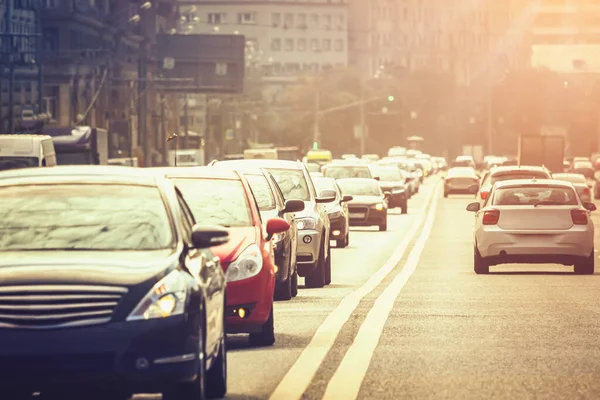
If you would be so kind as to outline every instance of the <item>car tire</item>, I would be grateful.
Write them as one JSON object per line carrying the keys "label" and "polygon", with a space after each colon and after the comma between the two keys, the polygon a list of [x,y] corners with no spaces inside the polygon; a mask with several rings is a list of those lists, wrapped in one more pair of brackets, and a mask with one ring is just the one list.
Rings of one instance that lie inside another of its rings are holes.
{"label": "car tire", "polygon": [[191,382],[178,383],[163,393],[162,400],[203,400],[206,398],[205,393],[205,382],[206,378],[205,363],[206,356],[205,347],[205,336],[202,330],[199,335],[201,339],[200,351],[205,357],[200,358],[197,367],[196,378]]}
{"label": "car tire", "polygon": [[407,214],[408,210],[407,211],[408,205],[406,203],[402,205],[401,209],[401,213],[403,214]]}
{"label": "car tire", "polygon": [[292,288],[293,283],[292,280],[291,267],[292,269],[292,261],[290,256],[290,259],[288,267],[288,276],[286,280],[277,284],[275,292],[275,300],[288,301],[293,297]]}
{"label": "car tire", "polygon": [[578,263],[576,263],[574,267],[574,271],[576,274],[583,275],[589,275],[594,274],[595,270],[595,260],[594,255],[596,254],[592,250],[592,254],[587,258]]}
{"label": "car tire", "polygon": [[324,246],[322,243],[319,252],[318,260],[315,267],[305,278],[305,286],[308,288],[322,288],[325,284],[325,265]]}
{"label": "car tire", "polygon": [[[219,353],[217,358],[211,367],[206,373],[205,378],[205,394],[207,399],[216,399],[223,398],[227,392],[227,358],[226,335],[224,332],[219,345]],[[226,326],[224,322],[223,327]]]}
{"label": "car tire", "polygon": [[260,347],[271,346],[275,343],[274,324],[273,307],[273,303],[271,303],[271,309],[267,320],[262,326],[260,332],[254,333],[250,333],[249,338],[249,342],[251,346],[256,347]]}
{"label": "car tire", "polygon": [[298,273],[296,268],[292,276],[292,296],[295,297],[297,296],[298,292]]}
{"label": "car tire", "polygon": [[443,193],[444,198],[448,198],[449,194],[448,192],[444,191],[444,195]]}
{"label": "car tire", "polygon": [[386,220],[383,224],[379,225],[379,231],[387,231],[387,222]]}
{"label": "car tire", "polygon": [[332,280],[331,265],[331,248],[329,248],[328,254],[325,265],[325,285],[329,285],[330,284]]}
{"label": "car tire", "polygon": [[474,249],[474,272],[477,274],[489,274],[489,265],[486,261],[481,255],[476,247]]}

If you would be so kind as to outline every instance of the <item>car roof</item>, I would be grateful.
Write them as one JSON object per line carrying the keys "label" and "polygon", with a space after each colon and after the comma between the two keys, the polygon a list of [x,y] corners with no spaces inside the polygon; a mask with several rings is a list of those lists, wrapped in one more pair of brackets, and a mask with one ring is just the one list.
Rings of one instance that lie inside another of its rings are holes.
{"label": "car roof", "polygon": [[498,182],[494,185],[496,189],[501,188],[511,187],[528,186],[548,186],[548,185],[568,188],[572,188],[572,183],[564,181],[555,179],[519,179],[517,180],[510,180]]}
{"label": "car roof", "polygon": [[534,172],[544,172],[549,173],[546,167],[538,166],[521,166],[517,165],[515,166],[496,166],[491,168],[490,173],[491,175],[502,174],[500,173],[520,172],[522,171],[527,172],[529,171]]}
{"label": "car roof", "polygon": [[0,172],[0,184],[5,186],[24,183],[57,184],[62,183],[85,182],[94,183],[96,182],[122,184],[132,184],[156,186],[161,178],[150,173],[148,173],[148,169],[124,166],[117,166],[78,165],[74,166],[67,166],[39,167],[20,169],[8,170]]}
{"label": "car roof", "polygon": [[447,175],[450,175],[452,172],[452,175],[476,175],[476,172],[474,168],[470,167],[453,167],[448,170]]}
{"label": "car roof", "polygon": [[342,160],[341,162],[333,164],[329,164],[325,166],[328,167],[333,166],[338,167],[364,167],[369,168],[370,164],[363,162],[357,162],[354,160]]}
{"label": "car roof", "polygon": [[346,182],[367,183],[374,183],[378,184],[380,183],[376,180],[371,178],[340,178],[342,179],[338,179],[335,181],[339,184],[341,182]]}
{"label": "car roof", "polygon": [[248,159],[246,160],[232,160],[218,161],[211,163],[210,167],[214,167],[235,169],[246,170],[252,168],[273,168],[302,170],[302,163],[299,161],[279,160],[261,159]]}
{"label": "car roof", "polygon": [[234,180],[240,180],[240,176],[236,171],[227,169],[213,168],[201,166],[197,167],[168,167],[146,168],[149,170],[153,170],[158,174],[173,178],[173,177],[182,178],[196,178],[203,179],[210,178]]}

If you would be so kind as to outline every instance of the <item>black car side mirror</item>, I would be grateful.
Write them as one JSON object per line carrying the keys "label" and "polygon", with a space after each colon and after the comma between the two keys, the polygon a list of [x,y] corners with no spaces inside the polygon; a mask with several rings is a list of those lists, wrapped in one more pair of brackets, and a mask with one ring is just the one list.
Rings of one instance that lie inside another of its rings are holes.
{"label": "black car side mirror", "polygon": [[192,242],[195,248],[207,248],[222,245],[228,242],[230,239],[228,230],[220,226],[212,225],[194,225],[192,232]]}
{"label": "black car side mirror", "polygon": [[480,210],[481,206],[482,205],[478,202],[474,202],[467,205],[466,210],[472,212],[476,212]]}
{"label": "black car side mirror", "polygon": [[344,195],[342,199],[342,202],[349,202],[353,200],[353,196],[349,195]]}
{"label": "black car side mirror", "polygon": [[288,200],[285,202],[285,206],[283,210],[283,213],[297,212],[301,212],[305,209],[305,205],[303,201],[301,200]]}
{"label": "black car side mirror", "polygon": [[595,204],[590,202],[585,202],[587,203],[583,203],[584,208],[589,211],[592,212],[597,210],[597,208]]}

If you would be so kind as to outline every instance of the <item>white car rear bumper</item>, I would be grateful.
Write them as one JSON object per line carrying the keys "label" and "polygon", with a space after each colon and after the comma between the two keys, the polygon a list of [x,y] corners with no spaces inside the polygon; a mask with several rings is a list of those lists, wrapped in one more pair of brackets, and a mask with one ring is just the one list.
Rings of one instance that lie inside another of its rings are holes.
{"label": "white car rear bumper", "polygon": [[[547,258],[554,256],[589,257],[594,248],[594,231],[593,226],[574,226],[568,230],[562,230],[550,231],[546,230],[534,231],[518,231],[504,230],[496,226],[483,226],[475,232],[475,238],[480,255],[484,258],[497,257],[501,259],[514,259],[518,262],[518,256],[541,256]],[[529,257],[525,257],[523,262],[530,262],[525,260]]]}

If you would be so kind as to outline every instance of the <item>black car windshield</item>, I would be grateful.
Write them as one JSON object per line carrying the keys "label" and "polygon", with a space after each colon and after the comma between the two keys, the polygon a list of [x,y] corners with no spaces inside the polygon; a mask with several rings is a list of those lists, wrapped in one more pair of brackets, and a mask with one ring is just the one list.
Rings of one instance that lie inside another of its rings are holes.
{"label": "black car windshield", "polygon": [[7,170],[24,168],[35,167],[39,167],[39,159],[35,157],[8,157],[2,156],[4,157],[0,157],[0,170]]}
{"label": "black car windshield", "polygon": [[325,168],[324,172],[324,176],[336,179],[353,178],[372,178],[372,175],[369,166],[354,166],[334,165],[330,165]]}
{"label": "black car windshield", "polygon": [[377,177],[379,177],[381,181],[403,181],[402,175],[399,169],[395,167],[380,167],[374,169],[373,174]]}
{"label": "black car windshield", "polygon": [[533,179],[549,179],[552,177],[547,173],[539,171],[518,171],[516,172],[512,172],[499,174],[495,174],[491,175],[491,184],[502,181],[513,180],[517,180],[526,179],[524,180]]}
{"label": "black car windshield", "polygon": [[0,212],[0,251],[23,250],[97,250],[101,251],[140,250],[155,250],[173,247],[173,234],[166,207],[157,187],[110,184],[55,184],[53,185],[36,185],[14,186],[1,188],[2,208]]}
{"label": "black car windshield", "polygon": [[205,224],[209,225],[213,224],[220,225],[227,227],[243,227],[252,226],[253,222],[251,212],[246,193],[241,181],[237,180],[215,179],[195,179],[175,178],[174,182],[181,192],[192,212],[196,221],[201,224]]}
{"label": "black car windshield", "polygon": [[310,193],[306,179],[302,170],[286,169],[270,169],[268,170],[274,178],[280,188],[285,200],[289,200],[293,199],[305,201],[310,201]]}
{"label": "black car windshield", "polygon": [[381,196],[382,194],[379,184],[375,180],[351,179],[338,180],[338,184],[342,191],[343,195],[362,196]]}
{"label": "black car windshield", "polygon": [[504,206],[516,206],[537,205],[542,202],[545,205],[578,205],[577,196],[573,190],[567,187],[549,187],[541,186],[529,186],[502,188],[497,189],[494,196],[493,205]]}
{"label": "black car windshield", "polygon": [[245,175],[247,179],[254,196],[256,199],[258,206],[261,211],[273,210],[275,207],[275,200],[267,179],[264,175],[249,175]]}

